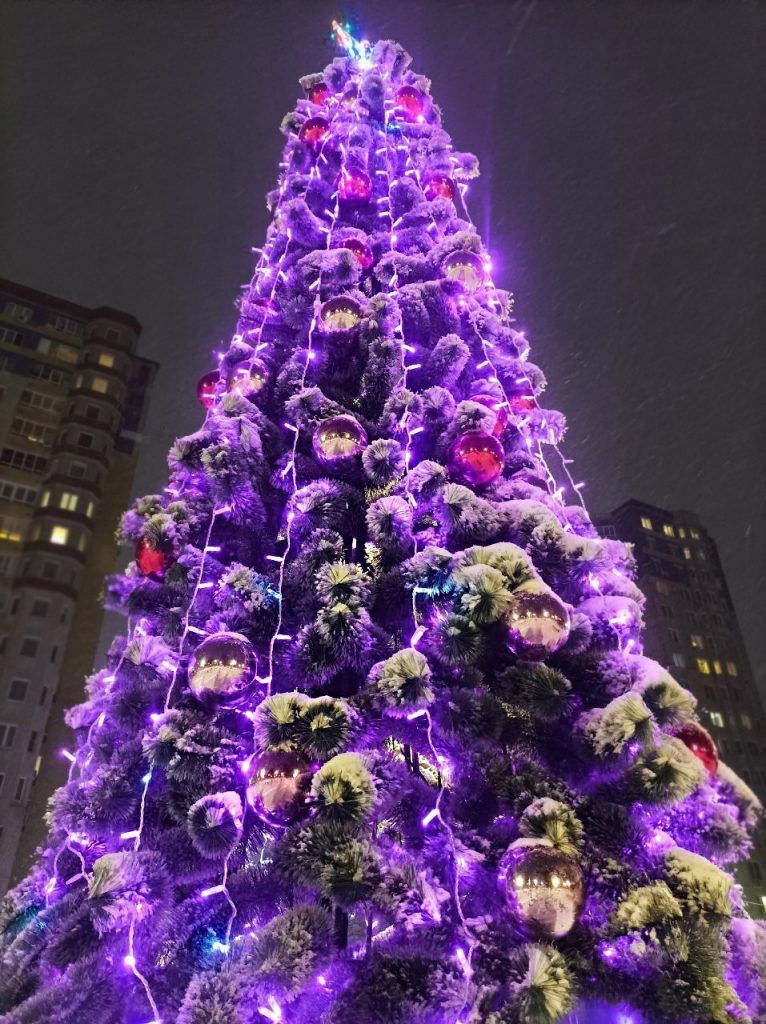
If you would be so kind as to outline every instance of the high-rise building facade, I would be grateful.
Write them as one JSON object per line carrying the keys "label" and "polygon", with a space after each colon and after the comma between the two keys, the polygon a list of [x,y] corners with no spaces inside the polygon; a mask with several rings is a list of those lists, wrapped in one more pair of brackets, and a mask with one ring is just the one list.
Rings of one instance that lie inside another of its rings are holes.
{"label": "high-rise building facade", "polygon": [[83,683],[95,656],[103,616],[98,599],[104,575],[114,568],[117,550],[113,535],[119,513],[129,502],[142,423],[157,364],[135,355],[141,326],[132,315],[108,308],[90,309],[0,278],[0,893],[5,890],[13,874],[21,875],[44,832],[42,819],[48,797],[66,775],[54,752],[65,732],[63,710],[83,699]]}
{"label": "high-rise building facade", "polygon": [[[601,533],[632,543],[638,569],[638,583],[646,597],[644,646],[646,654],[665,666],[697,699],[699,718],[715,739],[721,759],[766,803],[766,717],[714,540],[696,515],[686,511],[669,511],[631,499],[597,522]],[[738,870],[738,881],[743,885],[753,916],[762,916],[766,902],[766,844],[761,832],[752,858]]]}

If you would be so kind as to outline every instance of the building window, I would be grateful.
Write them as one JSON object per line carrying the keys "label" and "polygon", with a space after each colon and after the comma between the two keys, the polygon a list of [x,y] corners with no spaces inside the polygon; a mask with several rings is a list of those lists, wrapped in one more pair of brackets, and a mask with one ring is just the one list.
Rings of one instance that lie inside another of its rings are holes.
{"label": "building window", "polygon": [[87,471],[87,466],[83,463],[75,461],[72,461],[69,466],[69,475],[75,479],[85,479]]}
{"label": "building window", "polygon": [[690,528],[690,537],[695,540],[699,540],[700,539],[700,535],[699,533],[696,529]]}
{"label": "building window", "polygon": [[42,578],[50,580],[56,580],[58,573],[58,567],[57,563],[49,561],[44,561],[42,567]]}
{"label": "building window", "polygon": [[690,637],[690,643],[692,648],[699,649],[703,649],[703,640],[701,636],[693,633]]}
{"label": "building window", "polygon": [[17,729],[15,725],[4,723],[0,723],[0,748],[9,749],[13,746],[15,739]]}
{"label": "building window", "polygon": [[670,537],[674,537],[675,535],[674,527],[670,524],[663,524],[663,535]]}
{"label": "building window", "polygon": [[741,722],[743,727],[747,729],[752,729],[752,719],[750,715],[746,713],[741,713],[740,716]]}
{"label": "building window", "polygon": [[38,735],[38,731],[32,731],[29,737],[27,751],[29,753],[34,753],[36,748]]}
{"label": "building window", "polygon": [[68,527],[62,526],[55,526],[51,528],[50,537],[50,543],[58,545],[65,545],[68,543],[70,531]]}
{"label": "building window", "polygon": [[54,316],[50,322],[54,328],[65,333],[76,335],[82,332],[78,323],[74,320],[61,316]]}
{"label": "building window", "polygon": [[79,536],[77,542],[77,548],[81,553],[85,552],[87,545],[87,536],[83,531]]}
{"label": "building window", "polygon": [[696,661],[697,668],[700,673],[706,675],[710,675],[710,665],[707,659],[703,658],[697,658]]}
{"label": "building window", "polygon": [[90,420],[97,421],[99,420],[99,409],[96,405],[88,404],[85,409],[85,418]]}
{"label": "building window", "polygon": [[719,728],[724,728],[724,722],[723,717],[721,713],[713,710],[710,714],[710,720],[713,725]]}
{"label": "building window", "polygon": [[4,327],[0,329],[0,342],[16,346],[21,346],[23,338],[23,333]]}
{"label": "building window", "polygon": [[17,783],[14,798],[17,801],[21,801],[23,800],[26,784],[26,780],[23,776],[17,780]]}
{"label": "building window", "polygon": [[656,580],[656,589],[658,593],[667,594],[670,592],[670,588],[667,582],[662,580]]}
{"label": "building window", "polygon": [[671,641],[675,643],[679,643],[679,635],[677,631],[672,628],[668,628],[668,635]]}
{"label": "building window", "polygon": [[103,367],[108,368],[113,368],[115,361],[115,356],[111,353],[101,352],[98,356],[98,364]]}
{"label": "building window", "polygon": [[714,660],[712,664],[714,673],[717,675],[722,675],[723,671],[722,666],[720,660]]}
{"label": "building window", "polygon": [[50,659],[51,663],[55,663],[57,658],[58,650],[58,646],[54,645],[52,648],[51,655]]}
{"label": "building window", "polygon": [[23,702],[26,698],[29,684],[27,680],[17,679],[13,679],[10,684],[8,694],[8,700],[16,702]]}
{"label": "building window", "polygon": [[48,695],[48,687],[43,686],[41,691],[39,703],[40,706],[44,706],[46,704]]}
{"label": "building window", "polygon": [[686,532],[685,528],[681,527],[677,528],[678,535],[681,539],[685,539],[686,537]]}
{"label": "building window", "polygon": [[31,615],[34,617],[47,617],[49,606],[49,601],[42,599],[34,599],[31,608]]}
{"label": "building window", "polygon": [[653,530],[652,520],[644,515],[641,519],[641,527],[647,530]]}
{"label": "building window", "polygon": [[91,390],[97,393],[104,394],[108,392],[108,381],[106,378],[99,376],[94,376],[91,385]]}
{"label": "building window", "polygon": [[763,876],[759,864],[755,861],[752,860],[748,862],[748,866],[752,881],[760,882]]}
{"label": "building window", "polygon": [[673,665],[678,668],[685,668],[686,664],[685,658],[683,654],[678,652],[674,652],[672,656]]}
{"label": "building window", "polygon": [[105,331],[105,336],[107,340],[116,342],[120,340],[121,334],[120,330],[115,328],[107,328]]}
{"label": "building window", "polygon": [[684,548],[683,546],[683,554],[685,559],[690,561],[692,557],[692,553],[690,548],[685,546]]}
{"label": "building window", "polygon": [[45,445],[50,445],[53,439],[53,428],[33,421],[29,421],[20,417],[14,417],[11,422],[10,433],[23,438],[28,441]]}
{"label": "building window", "polygon": [[94,514],[95,504],[92,500],[87,503],[85,514],[87,518],[92,518]]}
{"label": "building window", "polygon": [[4,314],[23,323],[29,322],[32,316],[33,311],[31,308],[23,306],[14,302],[7,302],[4,307]]}
{"label": "building window", "polygon": [[92,434],[81,432],[78,437],[78,447],[85,448],[91,448],[93,445],[94,437]]}
{"label": "building window", "polygon": [[78,350],[69,345],[57,344],[52,354],[57,358],[64,362],[71,364],[77,364],[79,356]]}
{"label": "building window", "polygon": [[735,662],[731,661],[726,661],[726,671],[728,675],[733,677],[737,677],[738,673],[737,666]]}
{"label": "building window", "polygon": [[661,613],[664,617],[673,618],[674,616],[673,610],[669,606],[661,605],[660,607]]}
{"label": "building window", "polygon": [[68,511],[76,511],[78,503],[78,495],[71,492],[64,491],[60,496],[59,501],[59,507]]}
{"label": "building window", "polygon": [[36,657],[39,646],[39,639],[32,637],[23,637],[20,648],[20,655],[24,657]]}

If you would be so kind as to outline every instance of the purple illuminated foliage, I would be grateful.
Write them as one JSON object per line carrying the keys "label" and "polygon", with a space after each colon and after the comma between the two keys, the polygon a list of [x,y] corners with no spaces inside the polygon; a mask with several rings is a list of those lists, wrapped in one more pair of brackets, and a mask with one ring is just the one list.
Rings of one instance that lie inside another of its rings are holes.
{"label": "purple illuminated foliage", "polygon": [[70,710],[69,779],[51,802],[49,834],[30,876],[6,897],[0,916],[0,1021],[15,1024],[257,1023],[518,1024],[595,1021],[617,1024],[732,1024],[763,1019],[764,942],[726,871],[746,856],[759,809],[750,791],[722,764],[711,776],[680,737],[697,716],[694,699],[639,649],[643,603],[627,546],[597,537],[558,445],[565,418],[540,404],[546,383],[513,319],[510,297],[492,278],[490,258],[463,202],[478,161],[453,147],[424,79],[398,44],[361,42],[336,25],[346,54],[302,81],[303,96],[281,124],[286,138],[265,246],[243,295],[231,344],[201,391],[205,423],[170,449],[168,487],[134,502],[120,528],[137,561],[107,584],[107,606],[128,615],[128,633],[113,643],[106,668],[89,678],[85,703]]}

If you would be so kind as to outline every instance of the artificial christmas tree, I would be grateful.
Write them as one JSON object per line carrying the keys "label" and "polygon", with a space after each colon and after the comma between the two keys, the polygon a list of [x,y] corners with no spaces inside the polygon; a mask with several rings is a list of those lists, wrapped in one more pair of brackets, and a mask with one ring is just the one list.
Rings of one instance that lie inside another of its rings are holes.
{"label": "artificial christmas tree", "polygon": [[205,424],[173,446],[165,492],[140,499],[122,521],[122,537],[137,548],[137,562],[108,586],[108,602],[128,614],[128,635],[114,643],[107,668],[88,680],[88,701],[68,713],[77,741],[69,781],[52,800],[49,840],[34,871],[3,902],[0,1021],[195,1024],[496,1024],[606,1021],[702,1024],[764,1021],[764,935],[745,912],[727,868],[745,855],[759,806],[746,786],[689,745],[695,700],[640,649],[642,596],[631,580],[632,556],[622,544],[597,537],[559,450],[564,417],[539,405],[545,382],[513,320],[509,296],[493,284],[488,256],[464,206],[466,182],[478,173],[475,157],[454,151],[426,81],[395,43],[359,44],[340,29],[348,53],[303,82],[306,94],[282,125],[287,138],[280,186],[268,199],[274,217],[226,355],[200,385]]}

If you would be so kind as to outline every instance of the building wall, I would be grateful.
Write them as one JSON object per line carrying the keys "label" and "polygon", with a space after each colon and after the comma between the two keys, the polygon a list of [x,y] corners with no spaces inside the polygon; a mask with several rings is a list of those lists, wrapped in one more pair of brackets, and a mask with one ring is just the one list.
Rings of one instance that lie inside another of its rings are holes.
{"label": "building wall", "polygon": [[[714,737],[722,760],[766,802],[766,716],[752,671],[716,544],[698,517],[687,511],[669,511],[630,499],[600,524],[602,532],[632,543],[638,567],[638,583],[646,596],[644,652],[660,663],[697,698],[699,718]],[[763,916],[766,893],[766,843],[761,832],[753,858],[739,869],[738,878],[747,896],[753,916]]]}
{"label": "building wall", "polygon": [[114,508],[117,496],[124,507],[132,482],[140,421],[156,366],[134,354],[141,327],[131,315],[108,309],[91,309],[0,279],[0,893],[6,888],[33,795],[51,792],[57,776],[50,753],[54,733],[59,734],[64,708],[82,699],[82,681],[93,660],[102,617],[94,599],[104,573],[114,566]]}

